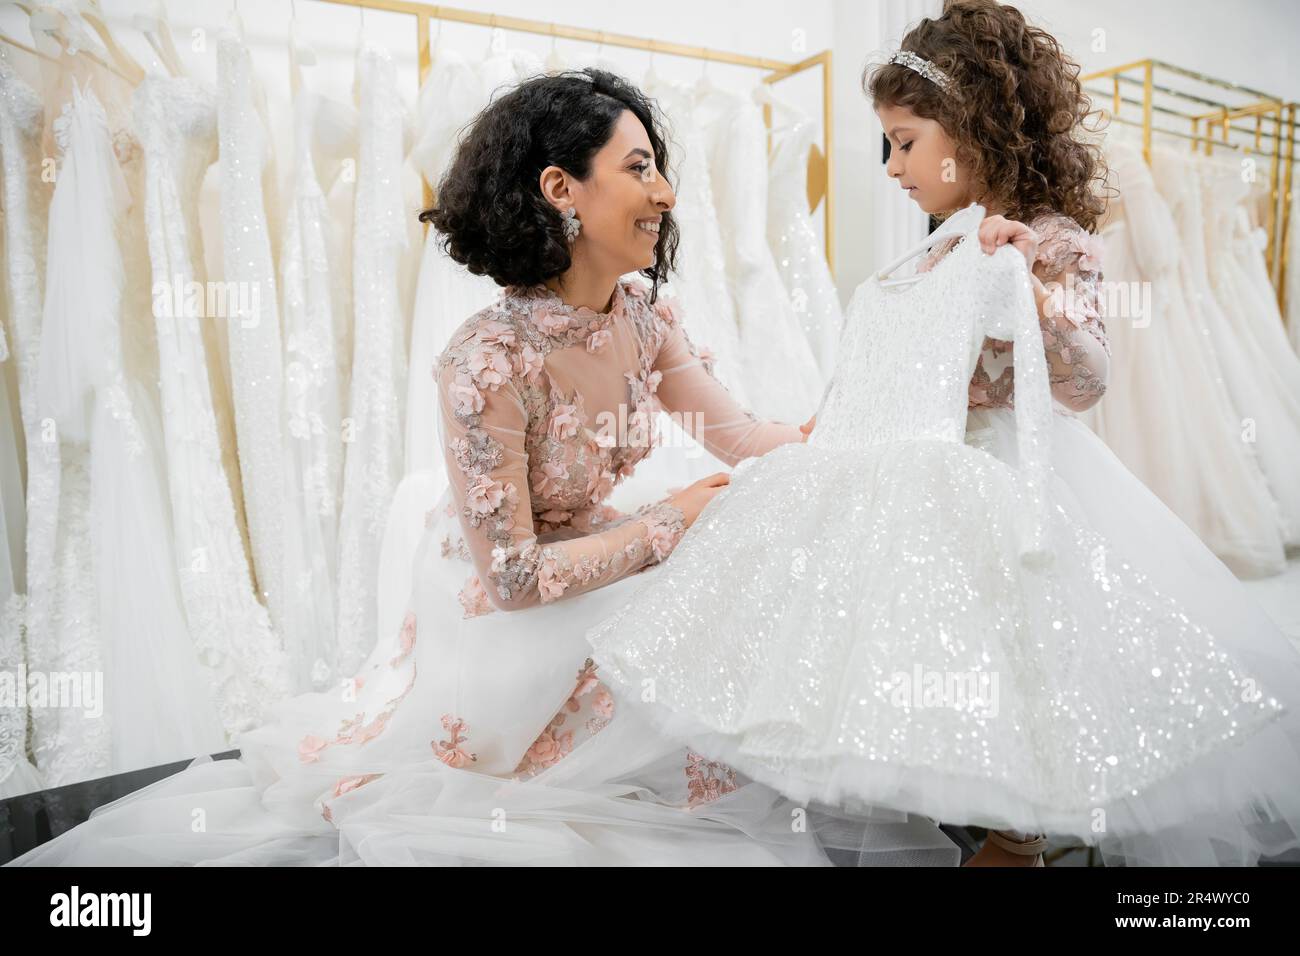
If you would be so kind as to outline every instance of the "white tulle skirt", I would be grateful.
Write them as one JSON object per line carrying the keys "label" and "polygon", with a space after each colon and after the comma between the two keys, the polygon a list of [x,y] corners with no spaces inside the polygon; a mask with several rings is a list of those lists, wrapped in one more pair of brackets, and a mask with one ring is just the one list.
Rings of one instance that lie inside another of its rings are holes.
{"label": "white tulle skirt", "polygon": [[385,635],[356,676],[332,692],[302,694],[282,703],[273,722],[240,737],[240,760],[198,759],[182,772],[97,809],[89,820],[15,860],[15,865],[252,864],[335,865],[434,864],[665,864],[828,865],[827,849],[846,852],[859,864],[957,865],[960,852],[932,820],[897,812],[851,813],[798,805],[665,737],[587,668],[586,630],[615,610],[648,573],[546,606],[465,617],[457,596],[473,568],[461,555],[459,525],[445,493],[430,518],[417,552],[410,610],[396,630]]}
{"label": "white tulle skirt", "polygon": [[853,808],[885,807],[955,823],[1032,830],[1097,846],[1109,864],[1244,864],[1297,845],[1300,831],[1299,656],[1221,563],[1075,419],[1057,415],[1053,436],[1053,567],[1037,573],[1020,566],[1011,529],[1017,520],[1014,417],[1009,411],[972,412],[967,444],[912,442],[849,453],[801,445],[784,446],[738,471],[727,490],[714,498],[665,564],[620,610],[588,633],[606,681],[637,694],[634,703],[657,727],[791,797]]}

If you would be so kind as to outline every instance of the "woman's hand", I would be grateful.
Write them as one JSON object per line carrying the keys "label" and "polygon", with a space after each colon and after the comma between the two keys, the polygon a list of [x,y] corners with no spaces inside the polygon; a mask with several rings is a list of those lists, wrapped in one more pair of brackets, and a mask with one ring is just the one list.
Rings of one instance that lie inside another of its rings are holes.
{"label": "woman's hand", "polygon": [[993,254],[998,247],[1008,243],[1012,244],[1024,257],[1031,272],[1037,259],[1038,247],[1040,239],[1036,232],[1023,223],[1007,219],[999,214],[986,218],[981,224],[978,235],[981,247],[986,254]]}
{"label": "woman's hand", "polygon": [[689,529],[704,508],[718,492],[728,485],[730,476],[724,471],[700,479],[670,496],[668,501],[683,512],[685,527]]}
{"label": "woman's hand", "polygon": [[816,419],[815,413],[814,415],[808,422],[803,425],[799,426],[800,430],[803,434],[802,442],[806,443],[815,425]]}

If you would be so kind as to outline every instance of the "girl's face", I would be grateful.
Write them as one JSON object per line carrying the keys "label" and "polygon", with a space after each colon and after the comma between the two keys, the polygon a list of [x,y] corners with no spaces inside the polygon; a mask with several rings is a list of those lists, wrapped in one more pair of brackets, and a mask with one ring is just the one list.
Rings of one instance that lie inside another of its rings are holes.
{"label": "girl's face", "polygon": [[649,137],[642,123],[632,111],[624,111],[615,126],[610,139],[593,157],[590,176],[585,182],[569,180],[570,198],[582,225],[573,251],[597,269],[619,275],[654,266],[660,224],[664,214],[675,206],[675,192],[658,169]]}
{"label": "girl's face", "polygon": [[962,208],[974,200],[977,191],[956,159],[956,147],[936,120],[919,117],[904,106],[877,106],[876,111],[891,146],[890,157],[886,166],[887,175],[897,180],[923,211],[931,215],[947,213]]}

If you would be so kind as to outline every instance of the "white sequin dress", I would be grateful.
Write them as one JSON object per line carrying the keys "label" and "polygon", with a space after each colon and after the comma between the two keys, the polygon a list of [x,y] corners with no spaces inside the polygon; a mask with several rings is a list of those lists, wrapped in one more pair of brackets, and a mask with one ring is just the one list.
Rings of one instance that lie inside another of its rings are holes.
{"label": "white sequin dress", "polygon": [[[1296,655],[1244,666],[1223,635],[1209,632],[1094,530],[1079,509],[1052,494],[1052,412],[1041,332],[1024,261],[1010,248],[986,257],[968,237],[916,284],[900,290],[867,279],[850,303],[838,368],[809,444],[785,444],[735,470],[729,488],[712,500],[666,561],[621,610],[587,633],[604,678],[668,732],[685,737],[695,749],[797,799],[893,808],[956,823],[1040,831],[1098,844],[1109,863],[1247,862],[1294,843],[1300,812],[1300,765],[1295,744]],[[985,336],[1015,341],[1017,468],[964,440],[968,386]]]}

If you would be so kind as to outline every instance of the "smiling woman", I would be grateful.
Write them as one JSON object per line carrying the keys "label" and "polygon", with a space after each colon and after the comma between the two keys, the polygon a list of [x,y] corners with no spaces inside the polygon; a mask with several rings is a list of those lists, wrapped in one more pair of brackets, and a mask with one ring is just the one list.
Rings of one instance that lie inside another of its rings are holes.
{"label": "smiling woman", "polygon": [[[491,276],[500,285],[532,286],[571,271],[601,277],[605,299],[583,303],[602,311],[617,276],[638,271],[651,281],[650,302],[656,301],[659,286],[673,269],[679,234],[671,210],[676,198],[665,176],[670,159],[658,108],[635,87],[611,73],[592,69],[535,78],[497,99],[477,119],[437,189],[438,205],[420,215],[439,231],[445,251],[474,274]],[[579,243],[566,234],[566,220],[578,223]]]}

